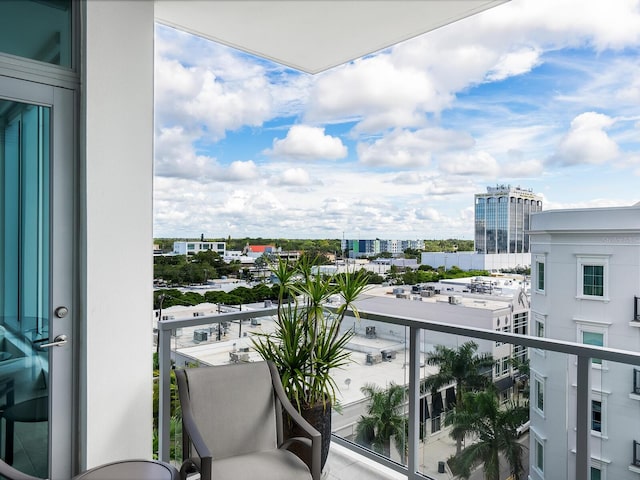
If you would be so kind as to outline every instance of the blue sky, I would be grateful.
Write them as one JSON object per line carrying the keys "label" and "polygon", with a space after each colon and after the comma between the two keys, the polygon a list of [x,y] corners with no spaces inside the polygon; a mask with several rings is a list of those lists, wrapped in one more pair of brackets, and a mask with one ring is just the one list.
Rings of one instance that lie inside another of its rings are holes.
{"label": "blue sky", "polygon": [[509,3],[317,75],[309,75],[161,25],[156,27],[156,137],[154,201],[154,237],[221,237],[438,239],[443,238],[473,238],[473,195],[499,183],[531,189],[544,197],[544,209],[633,205],[640,199],[640,0],[513,0]]}

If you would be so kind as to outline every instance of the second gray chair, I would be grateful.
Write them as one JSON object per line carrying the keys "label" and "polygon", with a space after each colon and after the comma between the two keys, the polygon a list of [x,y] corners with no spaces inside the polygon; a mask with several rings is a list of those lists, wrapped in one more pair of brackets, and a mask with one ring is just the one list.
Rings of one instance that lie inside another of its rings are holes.
{"label": "second gray chair", "polygon": [[[320,452],[321,434],[304,420],[287,399],[275,366],[267,361],[220,366],[176,370],[183,422],[183,456],[185,460],[181,471],[183,480],[187,477],[190,469],[198,471],[202,480],[232,479],[237,480],[299,480],[303,479],[320,480]],[[283,409],[305,431],[307,438],[283,439]],[[295,443],[306,445],[311,461],[307,464],[287,449]],[[189,455],[192,445],[195,451],[194,457]]]}

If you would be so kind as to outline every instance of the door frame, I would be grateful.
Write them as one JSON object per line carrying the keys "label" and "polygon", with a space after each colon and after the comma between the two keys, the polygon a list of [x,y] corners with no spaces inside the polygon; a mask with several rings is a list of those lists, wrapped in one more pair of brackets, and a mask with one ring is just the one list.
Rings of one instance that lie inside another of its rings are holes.
{"label": "door frame", "polygon": [[[0,68],[0,98],[18,102],[51,107],[50,146],[49,213],[50,217],[49,294],[50,302],[48,308],[50,341],[62,333],[68,337],[68,342],[62,346],[49,348],[49,479],[70,479],[78,462],[76,450],[76,440],[78,403],[77,388],[77,349],[79,306],[77,291],[78,281],[76,252],[80,241],[77,237],[78,227],[77,202],[77,138],[76,134],[77,116],[77,94],[75,90],[4,76]],[[69,312],[59,319],[54,312],[63,305]]]}

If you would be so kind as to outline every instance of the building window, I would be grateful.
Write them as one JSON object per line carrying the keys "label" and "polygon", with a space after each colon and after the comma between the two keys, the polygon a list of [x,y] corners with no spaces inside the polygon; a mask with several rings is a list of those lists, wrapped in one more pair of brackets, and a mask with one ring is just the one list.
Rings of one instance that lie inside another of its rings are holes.
{"label": "building window", "polygon": [[604,267],[601,265],[583,265],[583,295],[592,296],[598,296],[602,297],[604,294]]}
{"label": "building window", "polygon": [[608,300],[608,258],[604,257],[590,257],[578,257],[578,287],[577,296],[580,298]]}
{"label": "building window", "polygon": [[602,480],[602,473],[600,469],[592,466],[591,468],[590,466],[590,480]]}
{"label": "building window", "polygon": [[[582,330],[582,343],[588,345],[596,346],[600,346],[600,347],[604,346],[604,333],[598,332],[586,331]],[[593,358],[592,361],[593,364],[602,365],[602,359]]]}
{"label": "building window", "polygon": [[544,398],[545,384],[543,379],[537,375],[534,375],[534,379],[533,383],[534,389],[534,408],[540,415],[544,416]]}
{"label": "building window", "polygon": [[[545,338],[546,334],[546,316],[542,314],[536,312],[532,312],[531,335],[541,338]],[[545,350],[537,348],[533,350],[536,354],[544,357],[546,354]]]}
{"label": "building window", "polygon": [[636,296],[634,298],[634,321],[640,321],[640,297]]}
{"label": "building window", "polygon": [[542,255],[536,255],[535,260],[535,288],[537,292],[541,293],[545,293],[545,257]]}
{"label": "building window", "polygon": [[640,442],[638,442],[634,440],[633,443],[633,465],[639,467],[640,467]]}
{"label": "building window", "polygon": [[602,406],[602,402],[598,400],[592,400],[591,405],[591,430],[601,435],[603,434],[603,421]]}
{"label": "building window", "polygon": [[534,438],[534,463],[533,467],[537,470],[540,475],[544,476],[544,446],[543,442],[536,438]]}
{"label": "building window", "polygon": [[633,393],[636,394],[640,395],[640,370],[638,369],[634,369],[633,372]]}
{"label": "building window", "polygon": [[536,319],[535,326],[536,337],[544,338],[545,336],[545,325],[544,320],[538,319]]}

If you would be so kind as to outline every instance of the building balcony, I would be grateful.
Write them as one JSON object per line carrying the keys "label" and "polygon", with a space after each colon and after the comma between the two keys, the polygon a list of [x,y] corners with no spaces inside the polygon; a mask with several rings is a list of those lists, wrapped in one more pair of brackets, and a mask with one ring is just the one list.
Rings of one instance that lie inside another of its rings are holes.
{"label": "building balcony", "polygon": [[[603,478],[634,478],[640,451],[633,436],[640,426],[637,402],[629,398],[630,372],[637,381],[640,364],[640,353],[623,351],[575,343],[375,313],[360,310],[360,319],[345,320],[343,325],[356,333],[348,347],[351,352],[352,365],[333,374],[340,389],[338,397],[343,412],[332,414],[332,445],[325,471],[325,479],[379,478],[384,479],[451,479],[453,475],[449,461],[456,453],[456,441],[451,438],[448,417],[454,413],[456,383],[445,384],[435,391],[425,387],[425,380],[438,373],[438,367],[426,361],[437,344],[454,350],[470,340],[478,345],[477,354],[492,353],[496,342],[510,346],[511,356],[526,350],[530,360],[530,371],[518,371],[510,361],[502,359],[489,375],[503,411],[513,405],[528,405],[530,419],[515,430],[515,438],[523,447],[524,478],[588,479],[597,470],[605,470]],[[256,332],[270,332],[277,309],[260,305],[229,313],[159,321],[157,325],[160,363],[159,458],[179,463],[180,457],[174,446],[179,444],[171,429],[170,369],[197,366],[261,360],[251,347],[251,335]],[[384,391],[392,383],[406,387],[405,401],[397,406],[397,412],[407,420],[407,430],[389,439],[387,454],[357,437],[358,423],[368,412],[369,400],[361,388],[373,384]],[[479,435],[467,435],[461,443],[463,449],[480,441]],[[502,480],[511,475],[507,462],[501,456]],[[480,464],[472,473],[471,480],[484,478]],[[618,387],[618,373],[627,380],[623,395]],[[628,447],[633,440],[634,457],[630,467]],[[604,369],[592,359],[605,362],[608,368]],[[374,326],[376,335],[370,335]]]}

